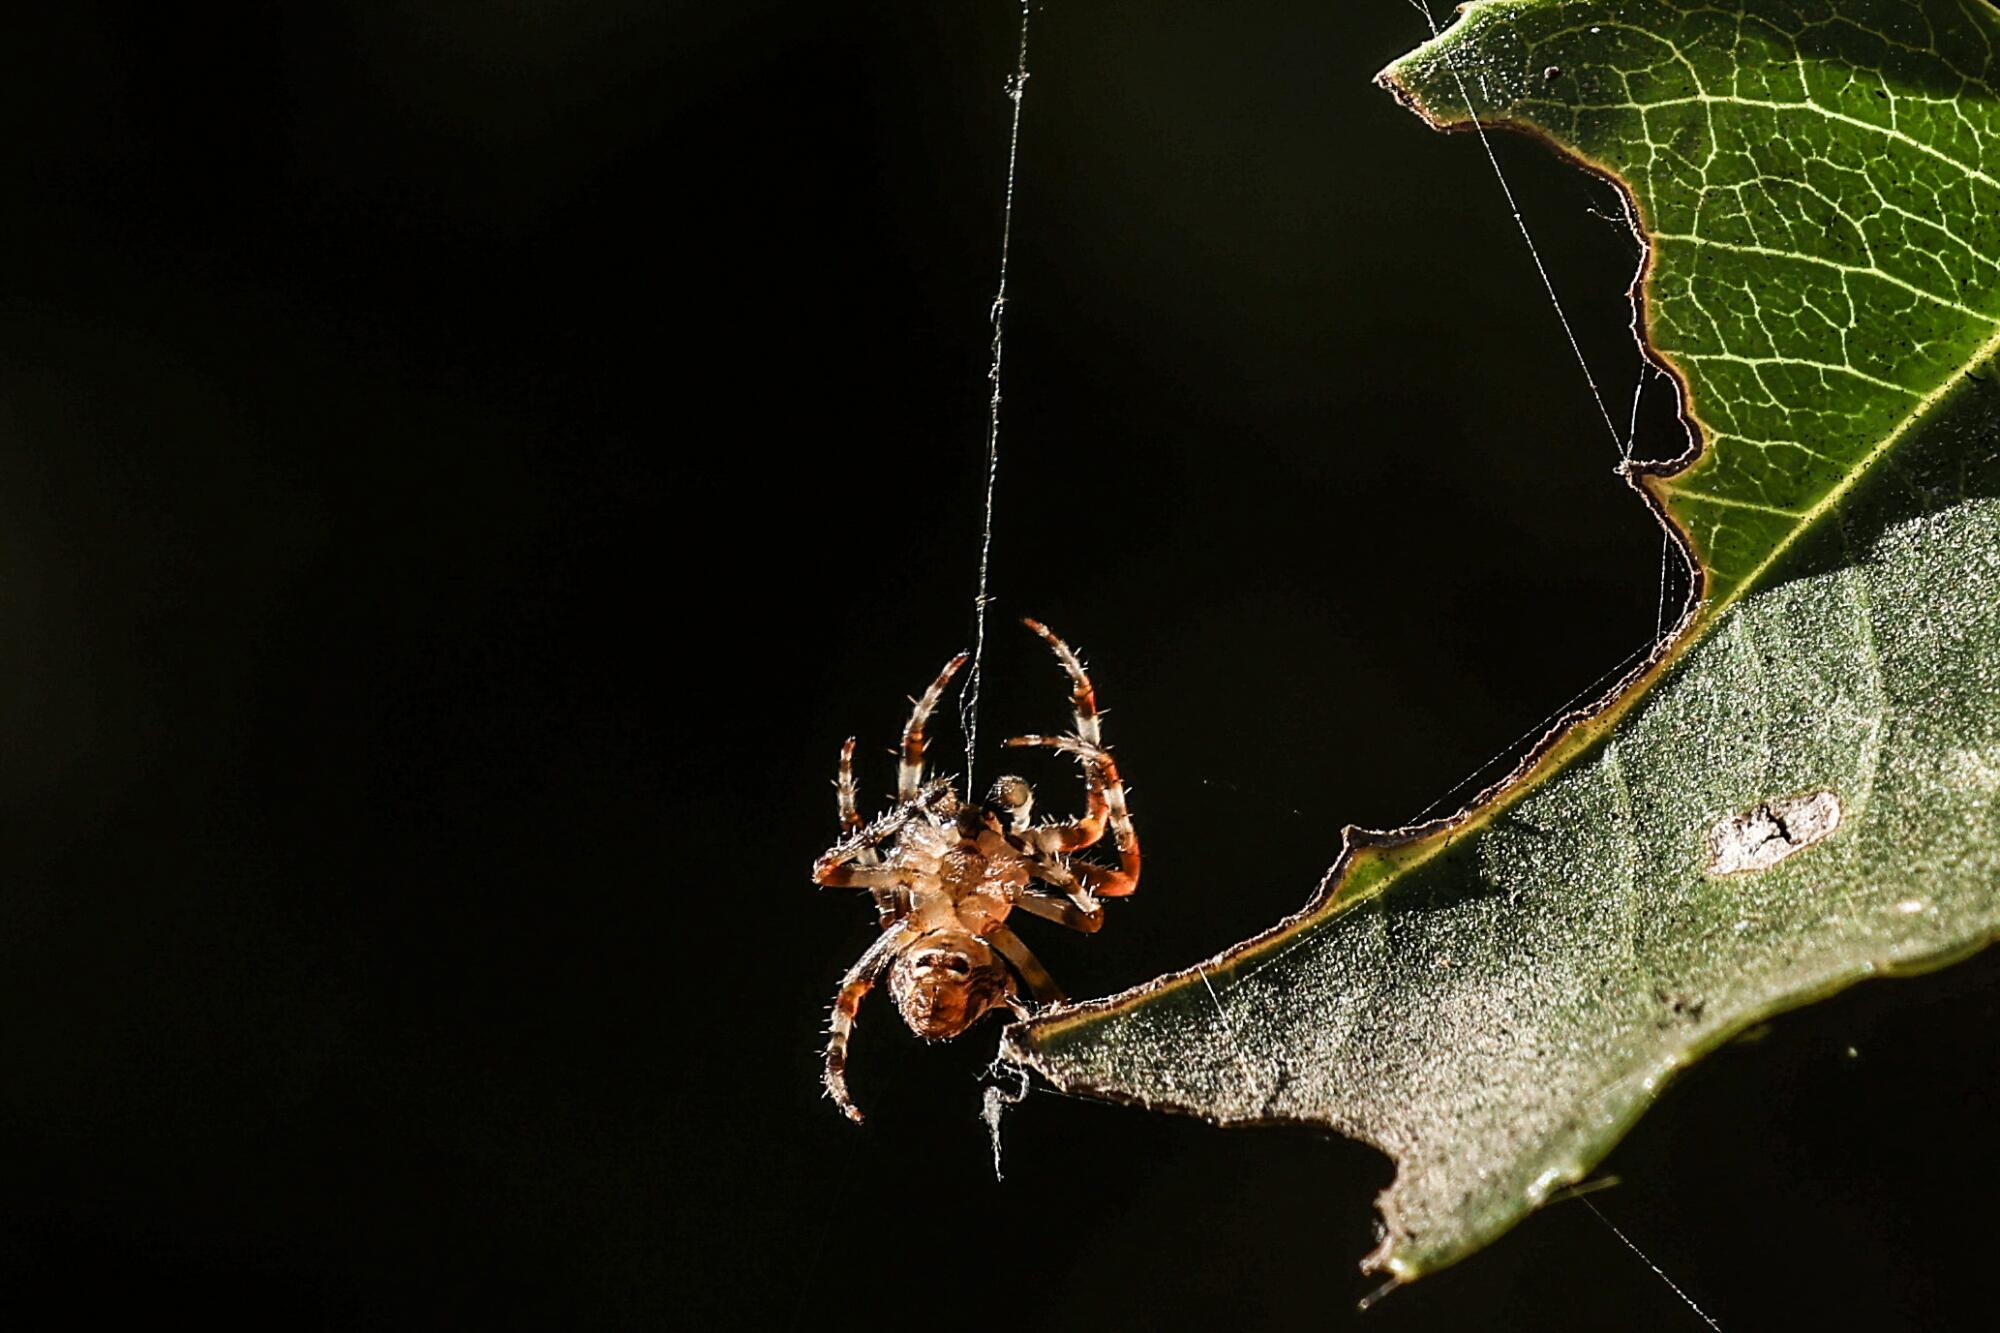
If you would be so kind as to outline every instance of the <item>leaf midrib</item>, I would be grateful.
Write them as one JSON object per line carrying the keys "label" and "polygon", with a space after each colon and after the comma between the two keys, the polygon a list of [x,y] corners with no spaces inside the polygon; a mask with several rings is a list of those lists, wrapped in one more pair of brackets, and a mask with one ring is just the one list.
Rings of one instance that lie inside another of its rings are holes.
{"label": "leaf midrib", "polygon": [[[1978,367],[2000,358],[2000,322],[1996,322],[1993,334],[1928,392],[1921,395],[1909,413],[1812,505],[1805,510],[1764,558],[1721,596],[1705,603],[1697,620],[1688,627],[1677,650],[1705,637],[1707,628],[1721,612],[1761,584],[1764,575],[1822,518],[1836,508],[1870,470]],[[1687,475],[1706,455],[1717,432],[1690,412],[1704,439],[1704,451],[1683,470],[1666,477],[1646,477],[1660,499],[1671,507],[1671,498],[1681,494],[1698,503],[1714,499],[1694,490],[1683,491],[1673,484],[1675,478]]]}

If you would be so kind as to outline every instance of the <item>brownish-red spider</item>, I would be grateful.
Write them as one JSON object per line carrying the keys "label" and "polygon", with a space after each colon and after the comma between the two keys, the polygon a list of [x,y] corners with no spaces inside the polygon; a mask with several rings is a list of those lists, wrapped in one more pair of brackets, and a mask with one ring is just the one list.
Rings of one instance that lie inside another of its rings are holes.
{"label": "brownish-red spider", "polygon": [[[896,805],[865,826],[856,808],[852,737],[842,746],[836,783],[843,836],[814,865],[813,877],[820,885],[865,888],[873,894],[882,932],[844,978],[833,1008],[824,1077],[827,1092],[851,1120],[863,1119],[847,1092],[843,1068],[858,1006],[886,970],[891,994],[911,1031],[929,1040],[955,1037],[998,1006],[1026,1016],[1019,985],[1041,1004],[1063,998],[1053,979],[1006,922],[1015,907],[1087,933],[1100,929],[1104,912],[1098,898],[1132,894],[1140,874],[1140,850],[1116,764],[1102,742],[1092,685],[1078,656],[1054,633],[1031,618],[1023,622],[1048,643],[1071,679],[1075,732],[1069,736],[1016,736],[1005,745],[1047,747],[1077,757],[1085,777],[1086,813],[1078,818],[1031,822],[1032,789],[1022,777],[997,777],[984,803],[962,802],[949,778],[923,782],[926,723],[967,654],[955,656],[918,700],[902,735]],[[1109,826],[1120,858],[1118,868],[1071,859],[1071,855],[1098,842]]]}

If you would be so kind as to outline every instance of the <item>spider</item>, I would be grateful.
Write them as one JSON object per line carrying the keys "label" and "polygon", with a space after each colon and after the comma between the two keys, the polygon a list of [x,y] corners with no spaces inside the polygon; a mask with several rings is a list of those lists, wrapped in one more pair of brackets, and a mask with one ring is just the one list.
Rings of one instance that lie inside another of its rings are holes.
{"label": "spider", "polygon": [[[1071,735],[1014,737],[1007,747],[1043,747],[1076,757],[1085,775],[1086,811],[1080,818],[1032,820],[1033,788],[1020,776],[999,776],[982,803],[962,801],[949,778],[924,782],[925,725],[967,654],[954,656],[918,700],[902,733],[896,805],[865,826],[856,808],[852,737],[841,747],[836,785],[843,837],[814,864],[813,879],[822,886],[865,888],[874,896],[881,933],[844,977],[833,1007],[824,1073],[826,1092],[852,1121],[864,1118],[849,1097],[844,1077],[847,1049],[860,1003],[886,971],[891,995],[912,1032],[931,1041],[955,1037],[997,1007],[1026,1017],[1020,986],[1040,1005],[1064,998],[1047,971],[1006,923],[1015,908],[1090,934],[1104,922],[1100,898],[1130,895],[1138,884],[1141,854],[1115,761],[1102,744],[1093,687],[1077,654],[1049,628],[1029,618],[1023,623],[1047,642],[1071,680],[1075,731]],[[1119,867],[1070,860],[1070,855],[1100,841],[1107,826],[1113,831]]]}

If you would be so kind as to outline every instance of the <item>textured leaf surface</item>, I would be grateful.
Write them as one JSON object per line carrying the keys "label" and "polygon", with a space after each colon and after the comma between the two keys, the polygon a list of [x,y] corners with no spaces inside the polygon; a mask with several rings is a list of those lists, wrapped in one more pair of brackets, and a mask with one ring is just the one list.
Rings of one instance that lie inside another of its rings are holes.
{"label": "textured leaf surface", "polygon": [[1446,125],[1479,119],[1529,128],[1626,183],[1652,254],[1646,285],[1649,342],[1685,381],[1690,411],[1711,446],[1694,466],[1654,488],[1693,537],[1719,602],[1735,596],[1971,365],[1993,351],[2000,306],[2000,25],[1988,0],[1778,0],[1732,5],[1502,0],[1470,7],[1457,29],[1386,72],[1386,79],[1427,117]]}
{"label": "textured leaf surface", "polygon": [[1385,77],[1438,124],[1479,118],[1531,128],[1625,183],[1655,249],[1644,292],[1648,337],[1681,378],[1705,450],[1679,474],[1644,478],[1703,560],[1709,596],[1674,646],[1599,713],[1551,739],[1532,767],[1480,806],[1440,825],[1386,835],[1355,834],[1316,900],[1288,923],[1184,974],[1010,1029],[1006,1052],[1061,1087],[1230,1122],[1322,1123],[1379,1146],[1398,1161],[1376,1264],[1405,1279],[1465,1257],[1600,1159],[1674,1071],[1750,1024],[1874,973],[1935,966],[1984,945],[2000,928],[2000,397],[1993,357],[2000,326],[2000,16],[1983,0],[1887,0],[1838,6],[1759,0],[1730,5],[1492,0]]}

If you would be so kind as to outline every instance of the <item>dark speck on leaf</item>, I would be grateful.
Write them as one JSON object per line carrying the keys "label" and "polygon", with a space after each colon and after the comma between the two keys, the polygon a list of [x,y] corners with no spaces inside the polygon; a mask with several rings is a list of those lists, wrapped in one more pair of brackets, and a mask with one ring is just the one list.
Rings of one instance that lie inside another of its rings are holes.
{"label": "dark speck on leaf", "polygon": [[1548,66],[1543,73],[1544,80],[1552,82],[1561,77],[1562,71],[1560,67],[1556,66]]}

